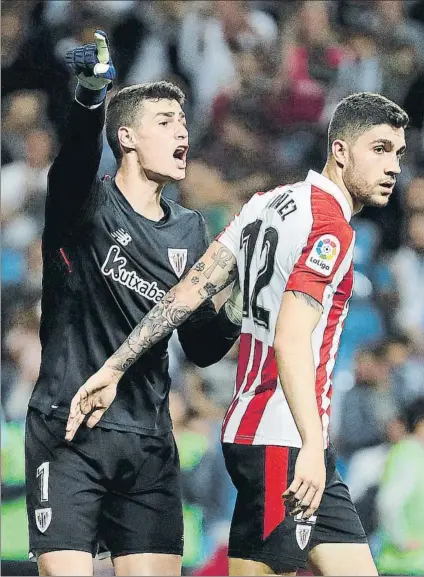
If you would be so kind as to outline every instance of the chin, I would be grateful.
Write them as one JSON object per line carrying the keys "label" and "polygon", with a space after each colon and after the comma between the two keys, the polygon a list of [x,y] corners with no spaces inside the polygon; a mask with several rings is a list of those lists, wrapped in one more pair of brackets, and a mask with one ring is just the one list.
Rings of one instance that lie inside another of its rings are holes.
{"label": "chin", "polygon": [[363,205],[365,206],[376,207],[385,207],[388,203],[390,199],[389,195],[382,196],[381,194],[374,194],[363,201]]}

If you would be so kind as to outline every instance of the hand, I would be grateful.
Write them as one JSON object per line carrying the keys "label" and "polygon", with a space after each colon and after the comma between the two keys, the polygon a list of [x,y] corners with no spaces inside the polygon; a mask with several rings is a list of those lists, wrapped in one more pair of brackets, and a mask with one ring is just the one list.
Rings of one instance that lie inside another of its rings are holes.
{"label": "hand", "polygon": [[237,277],[234,283],[231,294],[224,305],[226,315],[231,322],[236,325],[241,326],[242,322],[243,314],[243,296],[240,290],[239,282]]}
{"label": "hand", "polygon": [[110,406],[115,398],[117,390],[117,385],[123,373],[105,365],[91,377],[86,382],[76,393],[71,402],[70,411],[67,423],[65,439],[71,441],[87,414],[91,414],[87,422],[88,428],[93,428],[99,421],[105,412]]}
{"label": "hand", "polygon": [[103,31],[97,30],[94,35],[95,43],[84,45],[67,52],[65,56],[66,63],[73,73],[78,79],[79,84],[85,88],[95,91],[99,91],[104,89],[110,85],[115,78],[116,74],[109,52],[107,36]]}
{"label": "hand", "polygon": [[321,445],[312,445],[304,444],[300,450],[296,461],[294,478],[292,483],[283,494],[283,497],[291,508],[290,514],[295,515],[302,512],[303,519],[309,518],[317,509],[320,503],[325,488],[326,472],[324,457],[324,451]]}

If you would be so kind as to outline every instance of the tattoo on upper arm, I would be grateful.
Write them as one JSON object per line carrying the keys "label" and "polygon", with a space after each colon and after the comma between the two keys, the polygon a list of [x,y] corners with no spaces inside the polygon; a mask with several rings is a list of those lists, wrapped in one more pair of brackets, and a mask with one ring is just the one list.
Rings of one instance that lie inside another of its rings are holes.
{"label": "tattoo on upper arm", "polygon": [[225,247],[221,247],[212,257],[213,263],[204,273],[206,278],[210,278],[215,269],[216,269],[219,265],[221,269],[225,269],[227,265],[232,258],[234,258],[232,252]]}
{"label": "tattoo on upper arm", "polygon": [[191,283],[194,285],[199,283],[199,277],[197,276],[193,276],[191,279]]}
{"label": "tattoo on upper arm", "polygon": [[200,261],[195,264],[194,269],[195,271],[202,272],[204,270],[205,266],[206,265],[202,262]]}
{"label": "tattoo on upper arm", "polygon": [[308,294],[304,293],[300,291],[292,291],[294,295],[296,298],[300,298],[305,301],[308,305],[317,310],[322,311],[323,307],[321,303],[314,298]]}

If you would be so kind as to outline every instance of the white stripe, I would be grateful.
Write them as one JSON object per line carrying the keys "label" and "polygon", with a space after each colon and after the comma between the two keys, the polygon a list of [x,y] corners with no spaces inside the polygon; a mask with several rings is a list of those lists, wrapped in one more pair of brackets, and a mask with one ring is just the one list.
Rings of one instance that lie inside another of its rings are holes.
{"label": "white stripe", "polygon": [[[240,389],[237,399],[237,405],[227,424],[223,437],[223,442],[233,442],[240,424],[248,409],[250,403],[255,396],[255,389],[261,382],[261,373],[267,356],[268,348],[262,343],[262,352],[257,375],[250,387],[242,396],[241,393],[247,381],[247,377],[250,371],[247,371],[246,378],[243,383],[243,385]],[[251,348],[251,356],[255,348],[255,340],[253,337],[253,345]],[[253,355],[252,357],[252,362],[249,369],[251,369],[253,365]]]}
{"label": "white stripe", "polygon": [[[336,356],[342,331],[343,322],[347,315],[349,306],[349,299],[348,299],[340,316],[333,337],[328,360],[326,364],[326,372],[327,378],[321,396],[321,407],[325,410],[322,416],[323,434],[325,446],[328,444],[328,436],[329,416],[326,411],[330,405],[329,391],[331,386],[331,377],[336,360]],[[334,276],[332,284],[335,293],[339,285],[345,277],[348,272],[352,262],[355,239],[354,235],[351,244],[339,268]]]}

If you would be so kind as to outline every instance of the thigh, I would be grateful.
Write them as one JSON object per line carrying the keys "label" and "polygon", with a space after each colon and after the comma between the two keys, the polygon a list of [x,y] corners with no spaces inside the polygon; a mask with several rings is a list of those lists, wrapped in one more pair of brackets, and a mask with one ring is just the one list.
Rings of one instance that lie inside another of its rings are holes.
{"label": "thigh", "polygon": [[71,446],[63,440],[65,432],[65,423],[59,420],[49,418],[35,410],[29,410],[27,417],[25,447],[26,483],[26,493],[30,548],[33,553],[40,554],[50,551],[73,550],[92,554],[96,551],[97,529],[97,521],[99,514],[103,490],[96,478],[96,468]]}
{"label": "thigh", "polygon": [[348,543],[367,544],[367,538],[355,507],[350,496],[348,488],[341,478],[336,468],[336,458],[334,449],[330,447],[327,452],[327,478],[325,490],[319,507],[317,511],[317,519],[314,533],[311,544],[311,549],[316,546],[322,543]]}
{"label": "thigh", "polygon": [[309,553],[308,562],[309,567],[314,575],[344,576],[348,575],[363,576],[377,576],[378,572],[373,560],[369,546],[365,543],[322,543],[313,548]]}
{"label": "thigh", "polygon": [[288,447],[241,445],[223,443],[223,450],[227,469],[237,490],[237,497],[231,526],[229,544],[229,556],[232,560],[232,565],[240,564],[240,560],[249,560],[264,564],[277,574],[294,572],[297,568],[306,567],[308,545],[313,529],[313,522],[300,524],[287,513],[282,494],[292,481],[298,449]]}
{"label": "thigh", "polygon": [[102,523],[102,534],[113,558],[150,553],[181,556],[183,552],[183,521],[178,451],[172,434],[156,437],[146,437],[131,434],[126,436],[120,444],[125,443],[127,449],[120,448],[138,466],[133,474],[128,476],[123,472],[117,475],[114,484],[110,489],[104,504]]}
{"label": "thigh", "polygon": [[154,553],[146,553],[142,554],[132,554],[114,558],[114,568],[116,576],[124,576],[128,577],[133,576],[181,576],[181,561],[182,559],[180,555],[174,555]]}

